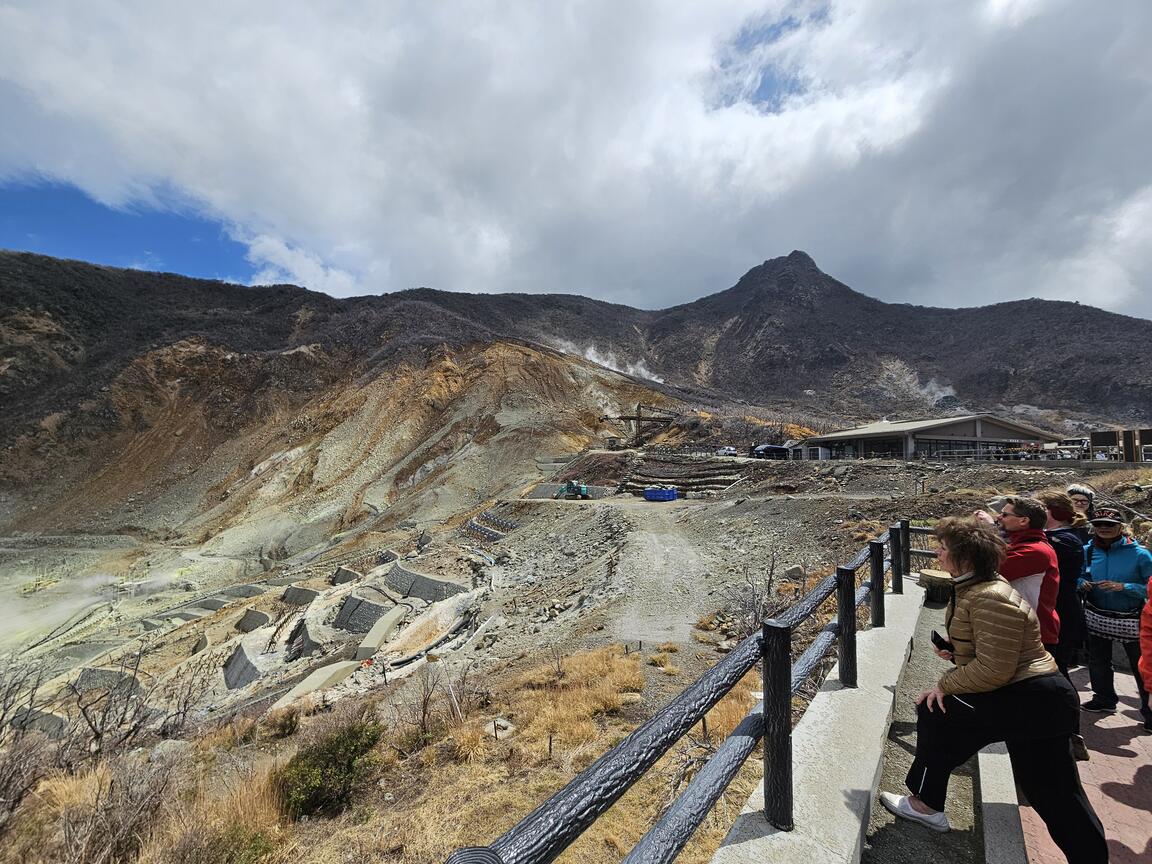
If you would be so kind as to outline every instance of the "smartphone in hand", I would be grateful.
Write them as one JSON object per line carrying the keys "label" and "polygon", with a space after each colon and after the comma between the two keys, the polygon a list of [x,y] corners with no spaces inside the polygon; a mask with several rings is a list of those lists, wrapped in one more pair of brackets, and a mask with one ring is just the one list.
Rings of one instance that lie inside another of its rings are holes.
{"label": "smartphone in hand", "polygon": [[931,641],[937,649],[941,651],[954,652],[954,647],[952,643],[946,640],[937,632],[934,629],[931,633]]}

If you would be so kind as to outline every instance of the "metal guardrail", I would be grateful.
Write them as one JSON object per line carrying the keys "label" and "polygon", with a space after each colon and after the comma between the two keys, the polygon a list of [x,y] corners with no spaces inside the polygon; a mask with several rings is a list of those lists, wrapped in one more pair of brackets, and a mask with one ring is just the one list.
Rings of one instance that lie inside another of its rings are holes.
{"label": "metal guardrail", "polygon": [[[840,683],[847,688],[857,687],[856,636],[856,607],[869,600],[873,627],[884,627],[885,572],[891,571],[891,592],[901,594],[910,551],[908,524],[904,519],[868,545],[776,618],[763,621],[761,631],[747,637],[727,656],[621,742],[489,846],[460,849],[447,858],[447,864],[545,864],[554,860],[617,800],[759,662],[762,668],[764,697],[719,746],[710,759],[623,861],[627,864],[673,862],[760,741],[764,737],[764,810],[766,819],[780,830],[793,830],[791,699],[836,644]],[[838,617],[823,628],[795,663],[791,662],[792,633],[835,593]],[[866,562],[869,566],[868,580],[857,588],[856,573]]]}

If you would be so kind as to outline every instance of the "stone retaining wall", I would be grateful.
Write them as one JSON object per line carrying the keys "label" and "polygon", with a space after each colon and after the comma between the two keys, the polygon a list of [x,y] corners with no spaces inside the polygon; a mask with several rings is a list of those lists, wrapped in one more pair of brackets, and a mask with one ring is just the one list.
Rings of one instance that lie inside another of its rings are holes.
{"label": "stone retaining wall", "polygon": [[397,563],[386,577],[386,584],[406,597],[411,596],[433,603],[464,592],[466,589],[456,584],[432,578],[410,570]]}
{"label": "stone retaining wall", "polygon": [[363,578],[363,574],[357,571],[344,566],[339,566],[329,579],[330,584],[335,585],[340,585],[355,581]]}
{"label": "stone retaining wall", "polygon": [[355,633],[366,633],[370,631],[375,623],[388,611],[389,607],[365,599],[352,593],[345,599],[333,623],[333,627]]}

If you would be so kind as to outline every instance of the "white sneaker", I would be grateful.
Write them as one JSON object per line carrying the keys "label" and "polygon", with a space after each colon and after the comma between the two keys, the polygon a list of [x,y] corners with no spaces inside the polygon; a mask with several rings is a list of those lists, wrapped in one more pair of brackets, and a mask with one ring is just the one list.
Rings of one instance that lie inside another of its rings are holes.
{"label": "white sneaker", "polygon": [[879,797],[883,806],[895,815],[921,824],[937,832],[946,832],[951,829],[945,813],[941,812],[931,815],[918,812],[909,804],[908,796],[901,796],[888,792],[881,792]]}

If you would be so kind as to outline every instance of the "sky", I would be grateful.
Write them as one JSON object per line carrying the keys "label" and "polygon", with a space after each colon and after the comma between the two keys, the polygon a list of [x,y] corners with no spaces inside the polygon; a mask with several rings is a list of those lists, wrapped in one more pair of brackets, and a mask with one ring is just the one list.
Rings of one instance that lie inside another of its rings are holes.
{"label": "sky", "polygon": [[825,271],[863,293],[890,301],[958,307],[1032,297],[1073,300],[1152,319],[1152,14],[1148,0],[858,0],[854,2],[585,0],[533,4],[479,0],[465,4],[202,0],[195,4],[142,0],[0,0],[0,247],[253,284],[290,282],[341,297],[424,286],[453,291],[573,293],[658,309],[725,289],[759,262],[801,248]]}

